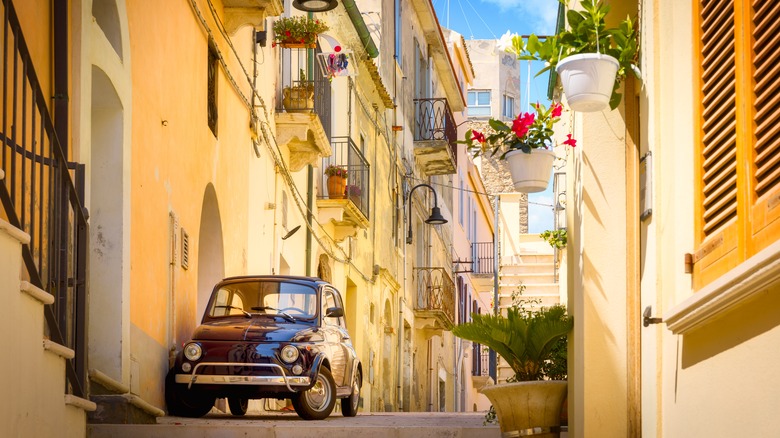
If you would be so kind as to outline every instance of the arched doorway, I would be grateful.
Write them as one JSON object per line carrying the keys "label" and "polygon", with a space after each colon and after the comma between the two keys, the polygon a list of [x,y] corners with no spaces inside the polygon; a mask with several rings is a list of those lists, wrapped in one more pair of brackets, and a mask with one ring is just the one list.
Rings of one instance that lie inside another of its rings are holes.
{"label": "arched doorway", "polygon": [[204,312],[214,285],[224,278],[224,252],[221,219],[216,192],[213,185],[209,183],[206,188],[203,199],[200,226],[198,236],[198,276],[196,316],[196,326]]}

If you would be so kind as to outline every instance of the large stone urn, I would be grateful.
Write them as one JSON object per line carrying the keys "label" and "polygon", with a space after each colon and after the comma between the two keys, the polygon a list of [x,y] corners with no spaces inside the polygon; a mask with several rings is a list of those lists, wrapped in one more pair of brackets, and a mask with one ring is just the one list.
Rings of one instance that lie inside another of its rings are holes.
{"label": "large stone urn", "polygon": [[548,380],[546,381],[533,381],[502,384],[484,387],[481,391],[491,402],[496,412],[503,438],[529,436],[545,438],[560,437],[560,421],[562,405],[567,393],[568,381]]}

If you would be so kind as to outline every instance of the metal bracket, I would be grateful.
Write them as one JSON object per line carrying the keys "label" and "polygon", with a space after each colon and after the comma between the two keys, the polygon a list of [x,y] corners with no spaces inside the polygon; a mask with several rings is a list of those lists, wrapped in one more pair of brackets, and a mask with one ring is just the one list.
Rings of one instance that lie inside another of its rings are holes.
{"label": "metal bracket", "polygon": [[643,314],[643,325],[644,327],[648,327],[649,325],[654,324],[663,323],[663,319],[658,317],[651,317],[652,311],[652,306],[647,306],[644,311]]}

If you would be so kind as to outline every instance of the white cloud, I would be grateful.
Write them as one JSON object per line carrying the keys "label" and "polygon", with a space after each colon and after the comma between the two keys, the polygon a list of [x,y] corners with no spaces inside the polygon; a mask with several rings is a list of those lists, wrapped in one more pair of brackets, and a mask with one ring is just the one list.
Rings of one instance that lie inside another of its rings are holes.
{"label": "white cloud", "polygon": [[[500,13],[511,13],[518,17],[518,21],[524,21],[523,33],[549,34],[554,32],[556,21],[558,7],[559,3],[553,0],[539,1],[517,0],[482,0],[483,4],[494,5],[498,8]],[[490,17],[490,13],[479,11],[483,17]]]}
{"label": "white cloud", "polygon": [[546,191],[537,195],[531,194],[528,207],[529,211],[528,220],[528,232],[532,234],[539,233],[549,229],[553,229],[554,225],[552,205],[552,198]]}

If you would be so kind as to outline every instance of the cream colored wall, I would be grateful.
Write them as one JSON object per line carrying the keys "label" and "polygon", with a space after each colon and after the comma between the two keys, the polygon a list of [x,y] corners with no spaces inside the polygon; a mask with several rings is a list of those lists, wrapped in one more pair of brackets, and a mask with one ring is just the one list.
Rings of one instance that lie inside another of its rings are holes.
{"label": "cream colored wall", "polygon": [[626,243],[626,215],[624,123],[620,112],[604,112],[578,116],[581,122],[575,130],[578,145],[569,161],[570,165],[567,210],[567,221],[569,225],[568,263],[569,287],[568,300],[569,312],[574,318],[574,347],[570,354],[569,391],[570,433],[577,437],[624,437],[627,431],[626,330]]}

